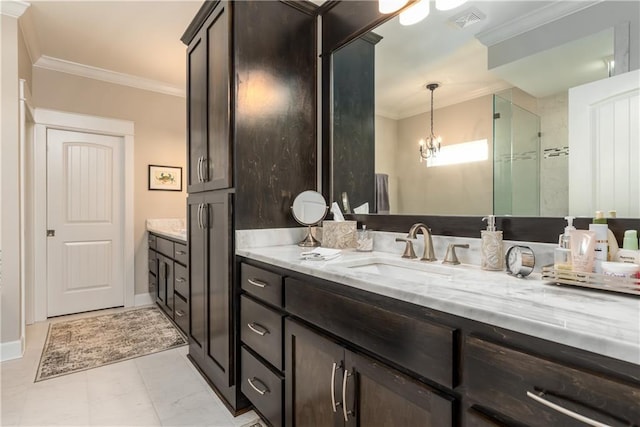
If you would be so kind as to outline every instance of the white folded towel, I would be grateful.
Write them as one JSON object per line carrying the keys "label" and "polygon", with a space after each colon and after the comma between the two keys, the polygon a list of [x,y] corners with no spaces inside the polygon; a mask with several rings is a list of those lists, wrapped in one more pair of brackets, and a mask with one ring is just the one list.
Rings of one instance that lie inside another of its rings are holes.
{"label": "white folded towel", "polygon": [[303,252],[299,255],[302,259],[307,260],[326,261],[339,257],[341,254],[341,250],[337,249],[325,248],[319,247],[309,251]]}

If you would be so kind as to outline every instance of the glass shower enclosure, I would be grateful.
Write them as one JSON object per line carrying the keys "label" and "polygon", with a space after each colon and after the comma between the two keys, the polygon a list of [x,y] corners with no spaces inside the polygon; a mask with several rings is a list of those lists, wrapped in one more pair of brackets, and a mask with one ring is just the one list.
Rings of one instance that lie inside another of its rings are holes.
{"label": "glass shower enclosure", "polygon": [[494,95],[494,117],[493,121],[494,133],[493,149],[494,155],[494,215],[529,216],[540,216],[540,117],[533,113],[513,103],[508,94]]}

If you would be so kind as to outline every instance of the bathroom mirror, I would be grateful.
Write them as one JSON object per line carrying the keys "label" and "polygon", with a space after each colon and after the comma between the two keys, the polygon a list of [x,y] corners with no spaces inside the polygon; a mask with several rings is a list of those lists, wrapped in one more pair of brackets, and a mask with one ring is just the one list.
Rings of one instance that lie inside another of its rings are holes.
{"label": "bathroom mirror", "polygon": [[319,246],[320,242],[312,236],[311,230],[311,226],[315,225],[325,218],[328,208],[326,201],[319,192],[308,190],[298,194],[294,200],[291,208],[294,219],[299,223],[308,227],[308,233],[304,240],[299,243],[298,246],[309,247]]}
{"label": "bathroom mirror", "polygon": [[[442,12],[435,10],[422,22],[409,27],[401,27],[396,16],[333,52],[331,58],[331,178],[329,195],[337,202],[345,191],[354,207],[369,201],[371,212],[408,215],[484,215],[489,212],[499,215],[560,217],[568,214],[568,88],[609,77],[606,59],[613,59],[616,14],[602,14],[597,26],[579,17],[594,19],[578,6],[564,15],[575,13],[569,30],[546,37],[537,26],[529,26],[530,38],[522,28],[508,36],[500,35],[514,29],[523,15],[533,20],[537,13],[562,4],[577,6],[576,2],[537,2],[471,1],[454,11]],[[473,150],[461,144],[473,144],[479,155],[466,163],[435,164],[431,161],[420,161],[418,141],[430,132],[429,92],[425,85],[435,81],[441,85],[434,93],[434,132],[443,138],[441,159],[457,145],[454,161]],[[606,2],[614,7],[634,7],[625,2]],[[386,195],[388,206],[375,206]],[[386,187],[384,195],[378,191]]]}

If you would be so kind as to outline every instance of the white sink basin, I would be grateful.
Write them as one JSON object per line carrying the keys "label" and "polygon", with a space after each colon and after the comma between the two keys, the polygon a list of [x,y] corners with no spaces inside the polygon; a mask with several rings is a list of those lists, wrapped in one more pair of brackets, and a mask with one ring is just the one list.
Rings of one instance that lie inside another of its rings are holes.
{"label": "white sink basin", "polygon": [[427,278],[443,278],[450,279],[457,271],[456,267],[414,260],[395,259],[378,257],[367,258],[343,262],[334,264],[335,267],[344,268],[354,272],[372,274],[397,279],[421,283]]}

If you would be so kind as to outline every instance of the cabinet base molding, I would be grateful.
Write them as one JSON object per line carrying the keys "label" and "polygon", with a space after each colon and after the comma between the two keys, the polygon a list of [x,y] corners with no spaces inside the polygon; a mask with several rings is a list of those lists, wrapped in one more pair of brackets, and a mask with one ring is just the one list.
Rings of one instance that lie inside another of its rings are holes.
{"label": "cabinet base molding", "polygon": [[135,297],[134,302],[134,306],[138,307],[139,306],[152,305],[155,301],[155,296],[154,296],[150,293],[145,293],[141,294],[136,294]]}
{"label": "cabinet base molding", "polygon": [[[225,406],[230,413],[235,417],[239,416],[253,409],[250,402],[244,396],[240,394],[236,403],[235,407],[230,403],[226,396],[221,393],[214,384],[210,381],[206,375],[198,365],[196,361],[188,353],[187,357],[188,359],[214,392]],[[235,393],[235,387],[230,387],[233,389],[233,393]]]}

